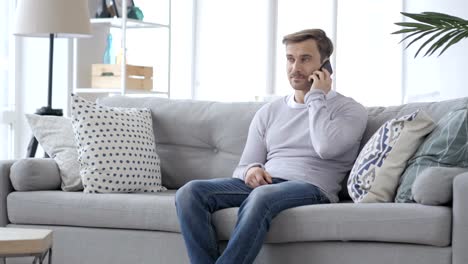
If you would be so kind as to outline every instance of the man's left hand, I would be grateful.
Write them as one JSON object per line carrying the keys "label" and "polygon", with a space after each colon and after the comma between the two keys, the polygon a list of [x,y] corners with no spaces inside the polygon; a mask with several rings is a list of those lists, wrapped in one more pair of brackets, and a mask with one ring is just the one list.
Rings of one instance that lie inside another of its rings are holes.
{"label": "man's left hand", "polygon": [[309,81],[313,80],[313,85],[312,83],[311,89],[318,89],[324,91],[326,95],[331,89],[332,84],[332,80],[330,77],[330,73],[325,69],[321,69],[323,70],[318,70],[313,72],[312,75],[310,75],[308,79]]}

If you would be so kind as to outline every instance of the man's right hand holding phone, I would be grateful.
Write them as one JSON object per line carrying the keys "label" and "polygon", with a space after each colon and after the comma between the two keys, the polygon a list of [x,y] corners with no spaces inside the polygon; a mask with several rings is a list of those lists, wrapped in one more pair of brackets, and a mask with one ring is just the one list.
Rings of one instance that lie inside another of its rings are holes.
{"label": "man's right hand holding phone", "polygon": [[[330,64],[329,59],[322,64],[322,65],[319,70],[314,71],[308,78],[309,82],[312,82],[311,89],[318,89],[324,91],[326,95],[331,89],[332,85],[331,72],[327,69],[326,64]],[[329,66],[331,70],[331,65],[329,65]]]}
{"label": "man's right hand holding phone", "polygon": [[255,188],[259,186],[272,183],[272,178],[270,174],[265,170],[263,168],[257,167],[252,167],[247,171],[246,175],[245,180],[244,179],[245,184],[252,188]]}
{"label": "man's right hand holding phone", "polygon": [[313,74],[309,76],[309,81],[313,81],[311,88],[312,89],[318,89],[324,91],[326,95],[331,89],[332,85],[332,81],[330,77],[330,73],[325,69],[324,69],[320,71],[318,70],[313,72]]}

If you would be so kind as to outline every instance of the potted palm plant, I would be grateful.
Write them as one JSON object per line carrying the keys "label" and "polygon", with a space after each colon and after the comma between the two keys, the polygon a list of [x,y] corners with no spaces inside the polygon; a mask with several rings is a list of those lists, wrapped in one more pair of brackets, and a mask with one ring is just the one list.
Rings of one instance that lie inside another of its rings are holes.
{"label": "potted palm plant", "polygon": [[418,49],[414,57],[416,58],[423,48],[430,44],[425,53],[424,56],[430,56],[438,50],[440,50],[439,56],[443,54],[448,48],[463,39],[468,37],[468,21],[458,17],[436,12],[424,12],[416,14],[401,12],[402,15],[417,21],[418,22],[399,22],[395,24],[404,28],[391,34],[398,34],[409,33],[400,42],[413,37],[412,41],[408,43],[405,48],[406,49],[416,42],[427,36],[424,43]]}

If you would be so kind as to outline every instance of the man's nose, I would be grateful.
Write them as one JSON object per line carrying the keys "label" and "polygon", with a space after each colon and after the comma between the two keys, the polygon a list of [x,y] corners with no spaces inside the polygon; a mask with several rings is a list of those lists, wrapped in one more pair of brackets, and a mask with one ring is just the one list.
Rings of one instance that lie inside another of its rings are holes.
{"label": "man's nose", "polygon": [[301,70],[301,67],[300,62],[299,64],[296,60],[293,64],[292,62],[291,68],[293,72],[300,70]]}

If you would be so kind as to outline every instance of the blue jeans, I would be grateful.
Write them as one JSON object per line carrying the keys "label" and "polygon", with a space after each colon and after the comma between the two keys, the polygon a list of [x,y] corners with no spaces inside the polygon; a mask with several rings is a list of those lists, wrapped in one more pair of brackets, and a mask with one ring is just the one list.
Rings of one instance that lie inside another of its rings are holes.
{"label": "blue jeans", "polygon": [[[273,177],[273,183],[252,189],[241,180],[236,178],[221,178],[223,179],[199,180],[190,181],[176,192],[176,207],[181,230],[190,260],[192,264],[227,263],[241,264],[253,262],[261,248],[273,218],[282,211],[289,208],[305,205],[325,203],[329,203],[328,198],[322,193],[318,187],[308,183],[296,181],[288,181]],[[212,221],[212,213],[218,210],[230,207],[239,207],[237,223],[225,250],[220,256],[217,237]],[[287,229],[288,225],[281,228]]]}

